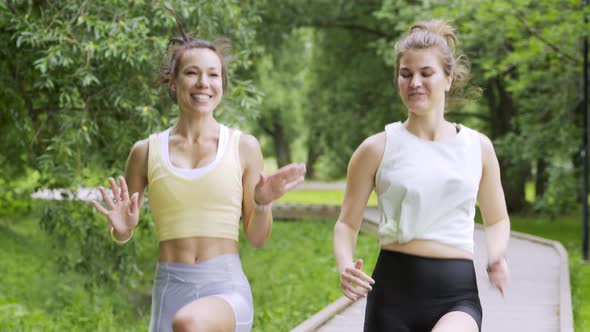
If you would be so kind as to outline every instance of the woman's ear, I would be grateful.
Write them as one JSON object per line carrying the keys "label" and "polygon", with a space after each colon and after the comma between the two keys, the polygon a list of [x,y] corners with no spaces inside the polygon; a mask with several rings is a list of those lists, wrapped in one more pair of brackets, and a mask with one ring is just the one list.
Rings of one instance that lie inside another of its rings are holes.
{"label": "woman's ear", "polygon": [[176,92],[176,86],[175,81],[173,75],[170,75],[169,82],[169,90],[172,92]]}
{"label": "woman's ear", "polygon": [[447,77],[447,85],[445,91],[448,92],[449,92],[453,82],[454,78],[454,74],[452,73],[448,76]]}

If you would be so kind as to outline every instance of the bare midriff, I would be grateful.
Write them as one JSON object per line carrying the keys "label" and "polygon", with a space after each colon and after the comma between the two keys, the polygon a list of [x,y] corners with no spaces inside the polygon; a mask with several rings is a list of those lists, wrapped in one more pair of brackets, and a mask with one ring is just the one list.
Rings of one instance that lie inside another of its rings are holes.
{"label": "bare midriff", "polygon": [[236,240],[217,238],[195,237],[186,238],[161,241],[159,244],[159,261],[165,263],[173,263],[194,264],[221,255],[238,253],[238,244]]}
{"label": "bare midriff", "polygon": [[412,255],[433,258],[443,258],[452,259],[456,258],[473,260],[473,254],[461,249],[435,241],[427,240],[421,240],[417,239],[404,243],[393,243],[381,246],[382,250],[394,251]]}

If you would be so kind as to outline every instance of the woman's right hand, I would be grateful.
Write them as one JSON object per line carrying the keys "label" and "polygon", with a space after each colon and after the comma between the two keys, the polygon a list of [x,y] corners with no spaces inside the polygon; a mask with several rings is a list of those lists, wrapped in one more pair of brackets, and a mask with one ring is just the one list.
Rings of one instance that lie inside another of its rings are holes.
{"label": "woman's right hand", "polygon": [[367,297],[368,292],[372,290],[372,285],[376,282],[361,270],[363,262],[362,259],[358,259],[355,263],[345,266],[340,273],[340,282],[344,295],[349,299],[354,301],[361,297]]}
{"label": "woman's right hand", "polygon": [[127,185],[124,177],[119,176],[120,189],[113,178],[109,178],[109,182],[111,187],[113,198],[109,197],[106,191],[103,187],[99,188],[104,201],[109,210],[108,210],[95,200],[92,200],[94,207],[101,213],[106,216],[112,229],[123,237],[128,238],[133,230],[138,224],[139,217],[138,198],[139,194],[136,192],[130,197]]}

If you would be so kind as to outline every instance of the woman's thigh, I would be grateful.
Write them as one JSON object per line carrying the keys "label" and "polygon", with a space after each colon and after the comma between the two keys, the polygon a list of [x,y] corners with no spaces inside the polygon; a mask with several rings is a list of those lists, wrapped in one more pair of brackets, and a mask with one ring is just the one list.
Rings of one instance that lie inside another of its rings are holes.
{"label": "woman's thigh", "polygon": [[253,304],[250,286],[243,272],[237,255],[223,255],[198,264],[158,263],[152,297],[152,310],[149,332],[171,332],[173,324],[182,330],[180,326],[189,325],[199,322],[202,327],[210,323],[216,326],[233,325],[231,331],[244,332],[250,331],[253,319]]}
{"label": "woman's thigh", "polygon": [[439,320],[431,332],[478,332],[479,328],[474,318],[470,315],[464,312],[460,311],[454,311],[446,314]]}

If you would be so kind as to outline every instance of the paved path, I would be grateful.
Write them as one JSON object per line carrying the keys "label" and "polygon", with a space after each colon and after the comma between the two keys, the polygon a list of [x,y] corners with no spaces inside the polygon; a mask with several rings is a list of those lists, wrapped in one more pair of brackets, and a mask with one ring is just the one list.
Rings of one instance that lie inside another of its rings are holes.
{"label": "paved path", "polygon": [[[484,233],[482,227],[477,227],[475,234],[475,266],[484,315],[482,332],[554,332],[558,331],[567,332],[573,331],[573,321],[571,303],[567,255],[560,243],[520,233],[513,232],[507,256],[512,274],[505,298],[501,297],[497,290],[491,288],[485,271],[486,253]],[[362,331],[365,303],[364,298],[353,303],[345,298],[341,298],[291,331],[292,332],[312,331],[329,332]],[[364,231],[374,231],[378,214],[375,209],[366,209]]]}

